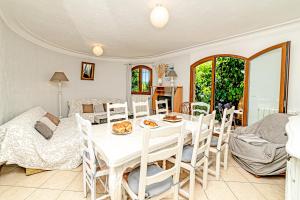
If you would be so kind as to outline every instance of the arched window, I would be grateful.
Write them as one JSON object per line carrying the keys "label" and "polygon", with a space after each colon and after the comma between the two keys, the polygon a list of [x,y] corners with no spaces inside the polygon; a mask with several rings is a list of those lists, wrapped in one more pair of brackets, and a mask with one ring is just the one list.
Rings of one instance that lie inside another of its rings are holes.
{"label": "arched window", "polygon": [[152,70],[151,68],[144,65],[139,65],[132,68],[131,87],[131,93],[134,94],[149,95],[151,94],[152,80]]}

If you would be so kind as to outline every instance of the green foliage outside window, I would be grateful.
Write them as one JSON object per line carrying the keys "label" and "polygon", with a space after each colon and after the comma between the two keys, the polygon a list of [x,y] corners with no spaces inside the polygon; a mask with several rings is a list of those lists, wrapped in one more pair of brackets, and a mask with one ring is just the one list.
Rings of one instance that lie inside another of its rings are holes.
{"label": "green foliage outside window", "polygon": [[211,83],[212,75],[212,61],[208,61],[206,62],[201,64],[197,67],[196,67],[195,86],[196,89],[195,94],[195,101],[200,102],[210,103],[211,93],[211,87],[212,81]]}
{"label": "green foliage outside window", "polygon": [[139,69],[134,69],[136,70],[132,70],[132,80],[131,78],[132,83],[131,84],[131,88],[132,92],[139,92]]}
{"label": "green foliage outside window", "polygon": [[[237,58],[229,57],[218,57],[216,59],[215,82],[215,109],[217,109],[219,103],[223,104],[229,103],[237,108],[240,100],[243,96],[244,84],[244,69],[245,61],[241,59]],[[196,67],[195,84],[195,101],[199,101],[203,102],[210,103],[212,78],[212,61],[208,61],[203,63]],[[219,119],[219,113],[217,117]]]}
{"label": "green foliage outside window", "polygon": [[230,102],[233,107],[233,105],[237,108],[238,104],[240,100],[243,96],[244,88],[244,71],[245,61],[241,59],[237,58],[229,57],[218,57],[216,61],[216,78],[215,85],[216,83],[215,102],[215,106],[217,106],[219,102],[220,103],[225,104]]}

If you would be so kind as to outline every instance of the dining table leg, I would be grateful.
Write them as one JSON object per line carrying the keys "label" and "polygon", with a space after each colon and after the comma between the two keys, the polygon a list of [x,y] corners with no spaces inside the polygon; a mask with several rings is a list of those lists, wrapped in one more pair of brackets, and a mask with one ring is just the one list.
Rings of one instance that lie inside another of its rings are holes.
{"label": "dining table leg", "polygon": [[113,200],[121,200],[122,198],[122,188],[121,184],[122,182],[123,170],[121,168],[113,167],[111,168],[109,168],[109,181],[108,179],[110,199]]}

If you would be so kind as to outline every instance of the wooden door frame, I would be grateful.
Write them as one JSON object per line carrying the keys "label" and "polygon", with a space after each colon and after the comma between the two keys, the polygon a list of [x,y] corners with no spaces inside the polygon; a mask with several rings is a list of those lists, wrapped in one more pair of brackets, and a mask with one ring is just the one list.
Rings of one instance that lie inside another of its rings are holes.
{"label": "wooden door frame", "polygon": [[[195,68],[201,64],[206,63],[204,62],[212,61],[212,75],[211,94],[210,107],[210,111],[211,113],[214,109],[215,99],[215,75],[216,59],[219,57],[230,57],[242,59],[246,62],[248,61],[248,58],[242,56],[231,54],[217,54],[215,55],[206,57],[197,61],[190,66],[190,98],[189,96],[190,102],[193,102],[194,101],[195,83]],[[247,77],[244,77],[244,82],[246,78]],[[246,64],[245,64],[245,68],[246,68]]]}
{"label": "wooden door frame", "polygon": [[290,48],[291,42],[287,41],[267,48],[255,54],[248,58],[245,67],[245,74],[244,95],[244,104],[243,121],[243,125],[246,126],[248,122],[249,96],[249,83],[250,61],[260,56],[273,50],[281,48],[282,49],[281,56],[281,70],[280,85],[279,106],[279,112],[282,113],[286,113],[287,111],[288,89],[289,73],[290,57]]}

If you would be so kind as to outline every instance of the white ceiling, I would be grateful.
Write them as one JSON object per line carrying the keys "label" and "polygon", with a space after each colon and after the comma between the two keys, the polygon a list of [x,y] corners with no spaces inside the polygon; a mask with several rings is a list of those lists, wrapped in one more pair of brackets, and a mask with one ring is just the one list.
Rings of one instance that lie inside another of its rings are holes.
{"label": "white ceiling", "polygon": [[[300,17],[300,0],[0,0],[0,9],[5,22],[40,42],[74,52],[91,55],[91,46],[96,43],[103,45],[105,57],[135,58],[156,56],[181,49],[251,31],[289,21]],[[161,3],[170,11],[170,21],[164,29],[156,29],[150,24],[149,15],[156,3]]]}

